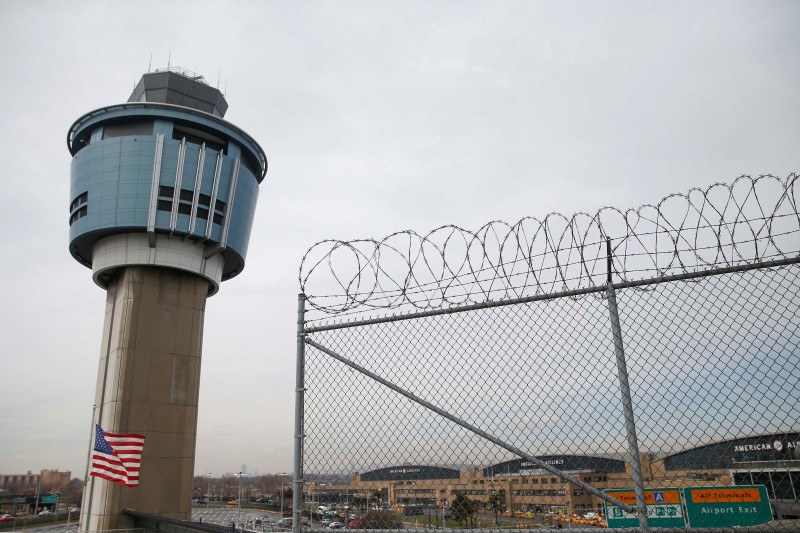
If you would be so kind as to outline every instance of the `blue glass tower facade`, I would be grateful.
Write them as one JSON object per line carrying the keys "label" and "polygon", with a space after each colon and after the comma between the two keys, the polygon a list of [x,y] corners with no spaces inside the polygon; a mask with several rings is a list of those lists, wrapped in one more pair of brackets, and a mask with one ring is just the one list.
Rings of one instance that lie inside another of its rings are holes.
{"label": "blue glass tower facade", "polygon": [[[196,273],[208,279],[210,295],[218,291],[220,282],[238,274],[243,269],[258,193],[258,186],[266,174],[267,162],[263,150],[248,134],[214,114],[169,103],[142,101],[106,107],[88,113],[76,121],[69,130],[68,145],[71,155],[70,252],[76,260],[92,268],[95,282],[104,287],[115,269],[130,264],[164,266]],[[185,81],[171,71],[152,75]]]}

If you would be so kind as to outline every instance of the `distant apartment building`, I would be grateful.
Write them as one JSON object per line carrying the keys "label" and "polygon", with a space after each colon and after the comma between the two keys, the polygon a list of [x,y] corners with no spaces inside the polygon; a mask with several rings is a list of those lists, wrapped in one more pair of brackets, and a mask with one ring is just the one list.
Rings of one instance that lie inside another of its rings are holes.
{"label": "distant apartment building", "polygon": [[4,474],[0,473],[0,487],[5,492],[24,493],[38,490],[45,492],[61,490],[67,486],[71,478],[71,472],[55,470],[43,469],[39,474],[35,474],[30,471],[24,474]]}

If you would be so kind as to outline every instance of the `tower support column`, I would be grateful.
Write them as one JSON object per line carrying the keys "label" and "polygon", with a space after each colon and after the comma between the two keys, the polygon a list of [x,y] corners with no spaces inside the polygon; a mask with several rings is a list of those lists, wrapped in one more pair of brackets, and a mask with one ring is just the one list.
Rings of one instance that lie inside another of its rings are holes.
{"label": "tower support column", "polygon": [[210,283],[198,275],[174,269],[143,266],[130,266],[119,269],[108,285],[105,320],[96,392],[96,423],[114,433],[138,433],[146,436],[138,487],[127,487],[95,478],[90,478],[83,516],[83,532],[133,527],[132,520],[119,512],[125,508],[185,520],[191,520],[191,502],[204,312]]}

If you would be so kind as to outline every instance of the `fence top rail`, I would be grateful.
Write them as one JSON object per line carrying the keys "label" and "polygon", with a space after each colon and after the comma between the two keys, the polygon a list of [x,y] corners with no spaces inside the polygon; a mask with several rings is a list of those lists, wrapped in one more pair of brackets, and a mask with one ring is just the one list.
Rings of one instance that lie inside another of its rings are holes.
{"label": "fence top rail", "polygon": [[329,316],[380,309],[410,308],[423,311],[594,288],[606,285],[606,238],[612,241],[615,282],[623,283],[794,258],[800,255],[800,216],[798,204],[800,181],[796,173],[783,178],[767,175],[757,177],[741,176],[729,184],[717,183],[704,189],[694,188],[685,193],[669,195],[658,203],[625,210],[605,206],[594,214],[577,213],[569,217],[554,212],[541,219],[525,218],[513,224],[493,220],[475,231],[447,225],[422,234],[410,230],[397,232],[380,239],[326,240],[314,244],[303,256],[299,271],[299,283],[310,307]]}
{"label": "fence top rail", "polygon": [[[425,311],[407,312],[388,315],[363,318],[339,318],[333,317],[328,320],[318,319],[304,327],[303,333],[311,333],[408,320],[486,309],[511,305],[523,304],[566,297],[578,297],[591,294],[602,293],[607,290],[608,284],[583,289],[530,296],[520,298],[492,301]],[[800,264],[800,255],[791,258],[754,263],[733,267],[726,267],[697,272],[671,275],[659,278],[629,281],[613,284],[614,288],[621,289],[631,288],[640,289],[658,283],[696,280],[706,277],[725,274],[730,274],[760,269],[785,267],[791,265]]]}

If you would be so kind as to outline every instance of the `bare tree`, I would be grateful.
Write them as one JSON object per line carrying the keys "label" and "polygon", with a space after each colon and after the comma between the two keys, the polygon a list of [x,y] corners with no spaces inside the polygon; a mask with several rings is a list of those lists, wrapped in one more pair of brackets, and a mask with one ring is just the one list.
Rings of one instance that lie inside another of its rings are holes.
{"label": "bare tree", "polygon": [[221,478],[222,490],[223,498],[229,500],[231,499],[231,488],[237,484],[235,476],[231,473],[225,473]]}
{"label": "bare tree", "polygon": [[498,522],[498,515],[502,510],[502,500],[498,494],[495,494],[490,497],[489,502],[489,507],[494,515],[494,525],[497,526]]}
{"label": "bare tree", "polygon": [[62,489],[62,501],[70,505],[79,505],[82,500],[84,485],[84,481],[78,478],[72,478],[66,486],[66,487]]}

